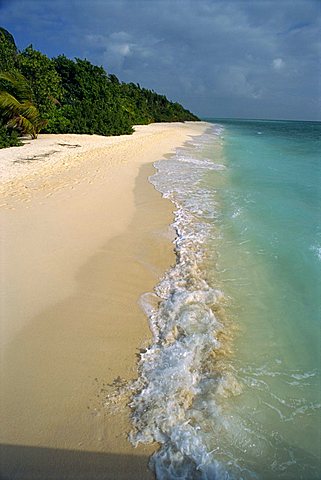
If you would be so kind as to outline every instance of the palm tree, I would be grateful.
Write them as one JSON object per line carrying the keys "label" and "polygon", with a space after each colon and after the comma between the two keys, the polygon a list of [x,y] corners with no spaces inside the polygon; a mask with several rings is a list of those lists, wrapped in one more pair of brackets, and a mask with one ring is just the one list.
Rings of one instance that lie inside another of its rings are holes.
{"label": "palm tree", "polygon": [[0,72],[0,80],[9,82],[11,94],[6,90],[0,91],[0,114],[3,118],[8,128],[17,129],[23,134],[30,134],[33,139],[37,138],[39,132],[47,123],[47,121],[41,118],[39,111],[33,102],[33,93],[30,85],[25,77],[20,73],[16,71],[14,72]]}

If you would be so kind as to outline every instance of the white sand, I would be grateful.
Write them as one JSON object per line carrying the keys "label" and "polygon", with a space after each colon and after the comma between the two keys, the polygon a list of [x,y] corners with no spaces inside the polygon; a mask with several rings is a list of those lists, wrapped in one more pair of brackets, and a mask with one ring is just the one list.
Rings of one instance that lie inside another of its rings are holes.
{"label": "white sand", "polygon": [[153,288],[161,274],[174,260],[168,227],[171,220],[171,204],[163,199],[146,180],[153,171],[152,162],[160,159],[192,136],[202,134],[207,124],[199,122],[182,124],[158,124],[137,127],[133,136],[107,137],[80,135],[44,135],[22,147],[0,150],[0,163],[2,171],[0,221],[1,233],[1,352],[1,433],[3,474],[19,479],[49,478],[56,479],[152,478],[146,467],[147,457],[153,449],[144,447],[133,449],[126,438],[130,427],[126,405],[129,395],[118,388],[136,376],[136,355],[149,336],[147,322],[138,305],[139,295]]}

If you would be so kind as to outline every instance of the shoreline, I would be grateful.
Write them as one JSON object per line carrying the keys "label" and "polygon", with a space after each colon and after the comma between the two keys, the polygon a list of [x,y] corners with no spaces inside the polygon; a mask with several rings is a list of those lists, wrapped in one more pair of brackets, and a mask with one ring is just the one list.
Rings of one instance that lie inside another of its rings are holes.
{"label": "shoreline", "polygon": [[[199,135],[206,129],[206,122],[186,124],[164,124],[138,127],[137,136],[102,138],[103,145],[83,146],[84,152],[63,154],[50,165],[43,163],[37,172],[28,166],[26,175],[6,182],[6,203],[1,210],[2,218],[7,228],[2,248],[6,270],[1,283],[7,285],[1,305],[7,322],[3,327],[4,339],[2,383],[5,387],[1,441],[4,445],[1,456],[7,460],[8,472],[19,456],[22,474],[16,478],[33,478],[35,462],[39,464],[39,455],[52,460],[43,463],[43,475],[48,467],[59,478],[70,469],[75,478],[88,467],[85,458],[94,457],[90,478],[154,478],[145,465],[154,447],[131,447],[126,436],[129,430],[126,383],[137,376],[135,358],[150,336],[146,318],[138,304],[139,296],[155,286],[158,279],[175,259],[168,226],[171,222],[172,204],[161,197],[147,179],[154,171],[153,162],[160,159],[194,135]],[[28,467],[28,475],[23,477],[23,461]]]}

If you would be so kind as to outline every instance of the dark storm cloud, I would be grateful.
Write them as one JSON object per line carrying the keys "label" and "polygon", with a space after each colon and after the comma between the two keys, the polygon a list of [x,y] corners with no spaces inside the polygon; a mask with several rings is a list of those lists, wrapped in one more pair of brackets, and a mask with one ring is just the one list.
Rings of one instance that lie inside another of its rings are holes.
{"label": "dark storm cloud", "polygon": [[132,81],[156,90],[183,104],[200,115],[253,117],[268,118],[320,118],[320,55],[321,47],[320,34],[321,20],[320,3],[313,0],[262,0],[258,1],[226,0],[120,0],[116,1],[90,0],[55,0],[14,0],[0,1],[1,24],[13,33],[20,48],[24,48],[29,43],[51,56],[64,53],[68,56],[85,57],[95,63],[104,65],[108,72],[115,73],[122,81]]}

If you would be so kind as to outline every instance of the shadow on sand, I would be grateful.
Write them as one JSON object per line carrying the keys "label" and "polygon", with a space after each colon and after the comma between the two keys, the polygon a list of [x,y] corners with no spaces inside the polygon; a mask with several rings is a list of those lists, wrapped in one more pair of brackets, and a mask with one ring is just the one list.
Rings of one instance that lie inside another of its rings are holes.
{"label": "shadow on sand", "polygon": [[133,480],[154,479],[154,475],[147,469],[148,456],[122,455],[104,453],[68,450],[38,447],[34,447],[2,444],[0,447],[0,480]]}

